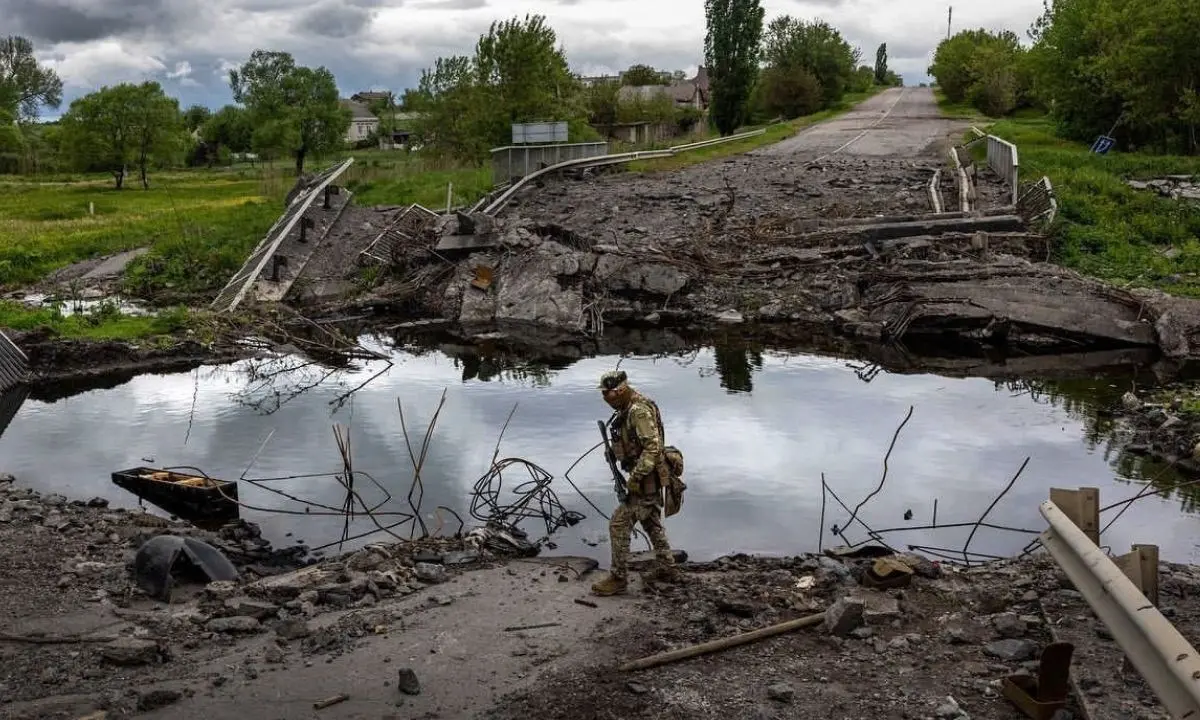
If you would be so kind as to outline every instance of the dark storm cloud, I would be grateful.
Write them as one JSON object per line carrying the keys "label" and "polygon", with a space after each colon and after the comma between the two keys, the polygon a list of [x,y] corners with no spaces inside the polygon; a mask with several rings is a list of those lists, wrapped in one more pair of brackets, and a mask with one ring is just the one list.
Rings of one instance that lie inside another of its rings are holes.
{"label": "dark storm cloud", "polygon": [[487,0],[422,0],[412,3],[413,8],[437,10],[463,10],[480,9],[488,6]]}
{"label": "dark storm cloud", "polygon": [[299,30],[323,36],[337,38],[346,38],[356,36],[368,28],[375,14],[374,8],[358,6],[329,0],[306,11],[294,26]]}
{"label": "dark storm cloud", "polygon": [[117,35],[140,33],[154,35],[173,31],[190,16],[202,15],[199,5],[191,0],[37,0],[0,0],[0,15],[15,25],[16,31],[37,39],[52,42],[82,42]]}

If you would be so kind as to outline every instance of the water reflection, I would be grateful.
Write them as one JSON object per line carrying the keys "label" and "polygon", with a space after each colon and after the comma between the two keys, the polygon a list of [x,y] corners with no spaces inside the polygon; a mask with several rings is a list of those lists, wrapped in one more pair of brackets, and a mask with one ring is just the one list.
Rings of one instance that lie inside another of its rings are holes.
{"label": "water reflection", "polygon": [[[1112,423],[1102,411],[1118,402],[1130,381],[1100,376],[1070,381],[995,381],[892,372],[834,357],[782,353],[746,343],[657,357],[599,357],[538,363],[464,348],[396,350],[387,361],[360,361],[314,383],[327,370],[313,364],[287,369],[281,357],[177,374],[140,376],[121,386],[50,402],[27,401],[0,442],[0,466],[40,489],[80,496],[120,494],[107,480],[110,472],[156,457],[156,465],[194,465],[221,479],[266,478],[293,497],[338,508],[344,501],[343,464],[333,426],[349,428],[353,467],[379,480],[381,488],[361,487],[365,504],[397,513],[410,512],[407,495],[415,474],[413,458],[423,454],[421,518],[430,527],[456,524],[439,506],[469,518],[472,491],[493,462],[497,435],[516,405],[498,456],[528,459],[555,477],[551,483],[564,507],[587,517],[555,535],[561,550],[605,558],[606,522],[568,485],[563,475],[597,440],[594,422],[609,413],[595,389],[599,373],[618,365],[662,407],[669,440],[686,454],[689,489],[684,511],[667,522],[673,541],[698,559],[729,552],[794,553],[832,544],[828,528],[849,518],[830,503],[822,524],[821,474],[851,508],[877,488],[889,439],[911,405],[916,408],[889,461],[889,479],[859,514],[872,527],[930,525],[935,501],[939,525],[976,521],[1028,455],[1029,467],[988,516],[995,525],[1037,529],[1045,526],[1037,510],[1051,487],[1099,486],[1103,504],[1134,494],[1131,484],[1153,468],[1118,451]],[[1190,488],[1174,499],[1150,497],[1134,503],[1104,537],[1118,552],[1133,542],[1159,543],[1164,558],[1191,559],[1193,517],[1197,497]],[[296,501],[248,484],[240,496],[250,506],[294,513],[242,512],[277,541],[288,537],[315,545],[373,530],[372,521],[296,512]],[[574,483],[604,511],[612,507],[611,486],[602,458],[593,453],[570,472]],[[897,534],[892,543],[954,548],[966,543],[969,528],[940,528]],[[1028,536],[981,528],[970,547],[987,554],[1010,555],[1026,545]],[[419,448],[444,390],[446,406],[425,451]],[[397,399],[402,400],[410,443],[401,428]],[[506,475],[502,485],[509,489],[522,478]]]}

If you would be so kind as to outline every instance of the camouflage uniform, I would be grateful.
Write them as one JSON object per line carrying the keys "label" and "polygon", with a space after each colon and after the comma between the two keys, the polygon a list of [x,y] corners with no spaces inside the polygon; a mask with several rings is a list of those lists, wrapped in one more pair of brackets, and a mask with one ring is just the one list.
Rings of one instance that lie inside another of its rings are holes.
{"label": "camouflage uniform", "polygon": [[609,577],[595,584],[592,589],[601,595],[623,591],[627,584],[631,537],[635,523],[640,524],[648,536],[656,554],[655,576],[661,579],[677,579],[677,570],[663,523],[663,484],[667,471],[663,455],[664,433],[657,405],[624,383],[624,373],[606,373],[602,378],[601,389],[616,391],[616,414],[614,419],[613,450],[627,474],[628,499],[614,510],[610,520],[611,562]]}

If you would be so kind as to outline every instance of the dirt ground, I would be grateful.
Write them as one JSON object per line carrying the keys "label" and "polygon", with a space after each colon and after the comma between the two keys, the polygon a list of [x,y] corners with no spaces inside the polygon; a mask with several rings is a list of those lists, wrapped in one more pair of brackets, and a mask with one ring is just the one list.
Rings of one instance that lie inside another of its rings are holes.
{"label": "dirt ground", "polygon": [[[1119,672],[1119,649],[1046,555],[967,568],[898,555],[914,573],[906,587],[883,591],[862,585],[874,559],[839,556],[727,557],[708,563],[684,563],[681,584],[649,584],[637,578],[624,596],[597,598],[588,589],[599,576],[594,560],[570,557],[502,558],[455,538],[376,546],[309,565],[295,551],[271,549],[245,524],[210,533],[142,513],[110,511],[102,500],[80,501],[26,491],[8,476],[0,478],[0,714],[4,718],[420,718],[991,718],[1023,717],[999,692],[1002,677],[1036,673],[1038,654],[1055,632],[1077,645],[1073,673],[1092,718],[1165,718],[1142,682]],[[199,537],[225,552],[242,573],[238,581],[204,583],[180,575],[169,603],[151,598],[135,585],[128,564],[143,541],[162,533]],[[620,671],[627,661],[816,614],[827,615],[829,622],[736,648],[644,670]],[[1160,606],[1186,637],[1196,638],[1200,568],[1163,565]],[[313,706],[333,697],[341,700],[319,710]]]}

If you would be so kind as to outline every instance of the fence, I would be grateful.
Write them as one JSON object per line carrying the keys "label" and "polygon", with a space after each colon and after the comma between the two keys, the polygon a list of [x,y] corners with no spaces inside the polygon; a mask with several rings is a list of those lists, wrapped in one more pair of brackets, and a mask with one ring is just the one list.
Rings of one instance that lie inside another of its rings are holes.
{"label": "fence", "polygon": [[1017,146],[993,135],[987,135],[987,159],[988,165],[1012,190],[1012,205],[1017,205],[1019,195],[1018,173],[1019,165]]}
{"label": "fence", "polygon": [[28,358],[20,348],[0,330],[0,393],[23,383],[28,379],[29,369]]}
{"label": "fence", "polygon": [[493,173],[493,183],[499,185],[527,175],[549,165],[555,165],[566,161],[603,156],[608,153],[608,142],[589,142],[582,143],[499,147],[491,150]]}
{"label": "fence", "polygon": [[335,179],[345,171],[354,161],[352,157],[318,175],[311,183],[294,197],[285,211],[267,233],[240,269],[230,280],[214,300],[211,307],[218,312],[229,312],[235,309],[244,298],[249,288],[253,285],[284,239],[297,223],[316,197]]}

